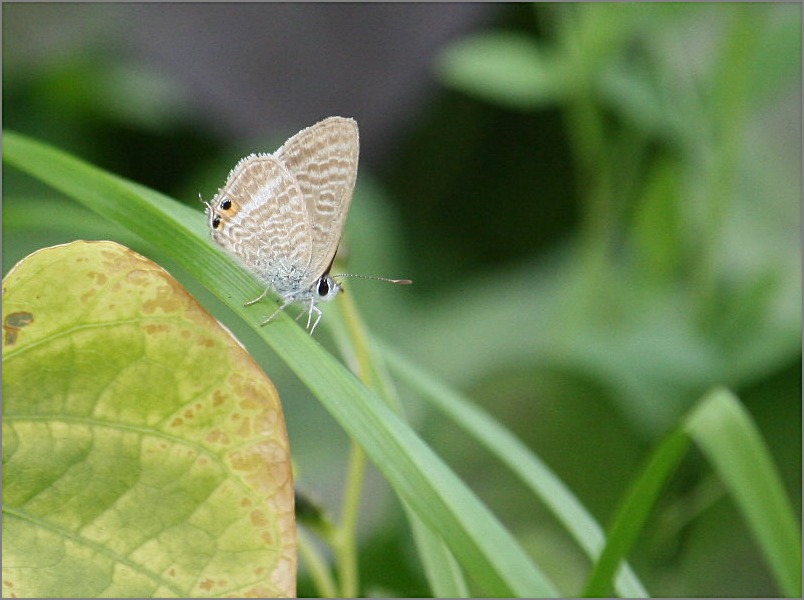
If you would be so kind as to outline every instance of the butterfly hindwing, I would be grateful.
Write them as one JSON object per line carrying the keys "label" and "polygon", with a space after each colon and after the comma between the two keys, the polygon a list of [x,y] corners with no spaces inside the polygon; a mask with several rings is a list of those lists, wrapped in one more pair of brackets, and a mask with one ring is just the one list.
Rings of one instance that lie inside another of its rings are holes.
{"label": "butterfly hindwing", "polygon": [[274,155],[287,169],[301,192],[310,221],[310,234],[313,246],[310,268],[319,278],[330,266],[337,250],[346,217],[351,201],[357,173],[359,150],[359,137],[357,125],[353,119],[338,117],[330,117],[300,132],[289,139]]}
{"label": "butterfly hindwing", "polygon": [[263,280],[281,294],[290,286],[310,287],[318,276],[310,269],[313,249],[308,213],[299,185],[282,163],[274,155],[250,155],[241,160],[230,173],[226,183],[210,204],[209,220],[212,238],[219,245],[234,254]]}

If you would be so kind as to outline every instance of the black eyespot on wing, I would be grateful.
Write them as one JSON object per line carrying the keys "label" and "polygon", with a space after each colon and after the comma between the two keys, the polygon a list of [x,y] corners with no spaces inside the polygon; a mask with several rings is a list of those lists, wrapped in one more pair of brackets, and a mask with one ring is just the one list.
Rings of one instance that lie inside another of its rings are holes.
{"label": "black eyespot on wing", "polygon": [[329,284],[326,278],[324,277],[319,280],[318,291],[319,296],[326,297],[329,292]]}
{"label": "black eyespot on wing", "polygon": [[231,202],[232,201],[227,198],[227,199],[222,200],[220,204],[220,208],[223,210],[227,210],[230,209],[232,204]]}
{"label": "black eyespot on wing", "polygon": [[213,218],[212,223],[212,229],[216,229],[220,226],[221,220],[220,216],[216,216]]}

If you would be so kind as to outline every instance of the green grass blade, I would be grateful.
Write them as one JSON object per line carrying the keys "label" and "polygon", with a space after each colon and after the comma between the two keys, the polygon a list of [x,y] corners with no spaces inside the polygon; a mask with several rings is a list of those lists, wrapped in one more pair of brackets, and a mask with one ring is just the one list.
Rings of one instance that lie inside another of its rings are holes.
{"label": "green grass blade", "polygon": [[100,170],[68,154],[15,133],[4,132],[3,161],[30,174],[105,217],[122,225],[162,250],[193,277],[224,301],[233,311],[248,322],[320,400],[336,420],[359,443],[401,497],[435,533],[443,539],[468,574],[489,596],[555,596],[555,589],[508,532],[465,485],[401,419],[286,315],[282,314],[267,329],[256,326],[265,315],[265,306],[243,307],[243,301],[257,296],[260,290],[252,278],[231,259],[210,243],[202,215],[163,195]]}
{"label": "green grass blade", "polygon": [[689,445],[689,439],[682,431],[676,431],[663,440],[651,456],[641,474],[631,488],[616,515],[609,532],[606,545],[597,562],[593,567],[582,595],[586,597],[606,597],[610,595],[612,577],[623,559],[627,556],[645,523],[665,483],[673,473],[684,455]]}
{"label": "green grass blade", "polygon": [[800,597],[802,584],[801,569],[802,555],[800,529],[770,454],[753,423],[734,395],[723,389],[718,389],[705,396],[693,410],[682,425],[668,436],[653,453],[646,466],[626,497],[611,526],[606,547],[588,579],[584,595],[594,597],[608,595],[614,571],[630,550],[662,488],[681,460],[691,439],[697,444],[710,461],[715,471],[731,493],[757,539],[783,594],[790,597]]}
{"label": "green grass blade", "polygon": [[[418,548],[422,556],[420,558],[435,598],[462,598],[469,597],[469,592],[460,567],[444,542],[422,524],[420,519],[413,514],[409,514],[409,519]],[[406,508],[408,513],[413,512]]]}
{"label": "green grass blade", "polygon": [[[340,350],[341,356],[351,357],[352,369],[368,387],[377,391],[389,407],[404,419],[404,412],[388,370],[380,354],[371,342],[365,325],[360,315],[353,297],[346,295],[331,307],[340,317],[330,321],[333,335]],[[454,598],[469,596],[469,590],[459,564],[441,538],[426,526],[412,509],[403,502],[403,507],[411,528],[418,553],[418,558],[423,568],[434,597]],[[346,514],[346,505],[344,501],[344,514]]]}
{"label": "green grass blade", "polygon": [[726,389],[719,389],[710,393],[687,419],[686,430],[707,457],[723,482],[730,491],[761,548],[783,594],[789,597],[802,597],[802,551],[800,529],[781,479],[767,447],[750,417],[734,395]]}
{"label": "green grass blade", "polygon": [[[427,400],[481,442],[537,495],[565,527],[580,546],[594,562],[606,542],[603,530],[577,499],[537,456],[509,431],[503,427],[484,411],[456,392],[433,378],[384,343],[381,348],[390,368],[415,389]],[[648,597],[647,592],[631,569],[626,564],[618,575],[616,584],[618,593],[626,597]]]}

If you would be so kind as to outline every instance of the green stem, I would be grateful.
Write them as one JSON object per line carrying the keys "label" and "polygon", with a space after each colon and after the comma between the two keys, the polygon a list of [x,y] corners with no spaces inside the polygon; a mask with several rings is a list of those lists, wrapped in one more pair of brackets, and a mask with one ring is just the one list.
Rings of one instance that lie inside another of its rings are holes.
{"label": "green stem", "polygon": [[555,18],[556,41],[567,60],[566,73],[571,80],[567,93],[564,112],[568,137],[575,162],[578,166],[578,178],[583,210],[581,228],[581,259],[589,275],[604,272],[609,259],[612,222],[614,213],[611,189],[611,149],[607,147],[607,133],[601,113],[594,99],[594,73],[590,72],[593,67],[586,49],[583,30],[578,21],[580,17],[575,7],[561,7]]}
{"label": "green stem", "polygon": [[346,484],[343,500],[341,520],[334,538],[340,582],[340,596],[346,598],[357,597],[359,586],[359,569],[357,553],[357,526],[363,483],[365,475],[366,463],[365,454],[358,444],[352,443]]}
{"label": "green stem", "polygon": [[748,99],[753,79],[753,57],[760,39],[761,27],[758,21],[764,13],[751,6],[741,6],[736,8],[715,73],[708,116],[714,126],[711,150],[712,161],[708,174],[705,199],[707,210],[701,229],[699,256],[693,280],[699,319],[702,324],[710,323],[717,310],[717,274],[720,270],[719,251],[722,247],[722,232],[732,205],[736,178],[741,155],[745,116],[748,109]]}
{"label": "green stem", "polygon": [[[353,442],[350,452],[350,456],[343,499],[341,521],[336,530],[336,534],[333,541],[337,555],[337,561],[342,597],[356,597],[359,589],[359,568],[357,552],[357,526],[367,459],[361,447]],[[352,369],[367,387],[376,389],[392,404],[384,378],[380,374],[369,343],[365,328],[360,318],[351,294],[342,294],[338,307],[342,313],[342,319],[332,319],[334,334],[342,355],[348,358]]]}
{"label": "green stem", "polygon": [[326,561],[314,546],[301,531],[299,531],[297,540],[299,552],[306,564],[310,575],[318,592],[320,597],[329,598],[339,597],[337,589]]}

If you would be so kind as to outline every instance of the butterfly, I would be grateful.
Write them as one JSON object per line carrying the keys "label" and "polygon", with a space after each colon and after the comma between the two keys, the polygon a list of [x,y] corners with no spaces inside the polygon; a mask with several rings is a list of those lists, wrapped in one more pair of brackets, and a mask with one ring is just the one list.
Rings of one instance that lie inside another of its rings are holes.
{"label": "butterfly", "polygon": [[[273,153],[252,154],[240,160],[231,171],[224,186],[205,207],[213,242],[232,254],[265,285],[264,292],[245,305],[257,303],[271,291],[281,298],[280,306],[261,325],[266,324],[291,303],[308,303],[307,328],[311,335],[323,315],[316,303],[330,301],[341,291],[341,285],[333,279],[330,272],[340,241],[356,181],[359,151],[359,133],[356,121],[350,118],[329,117],[297,133]],[[412,283],[408,281],[368,277],[398,283]]]}

